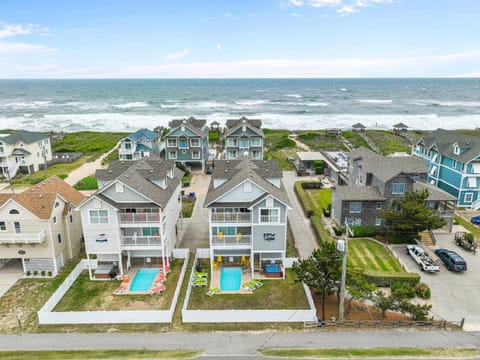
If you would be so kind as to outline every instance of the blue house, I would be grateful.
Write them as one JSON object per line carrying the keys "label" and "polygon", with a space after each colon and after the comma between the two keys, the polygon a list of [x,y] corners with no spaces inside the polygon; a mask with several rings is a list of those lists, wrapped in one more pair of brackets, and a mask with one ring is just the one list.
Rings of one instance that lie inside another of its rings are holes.
{"label": "blue house", "polygon": [[432,184],[456,197],[458,200],[457,206],[476,210],[480,209],[480,139],[475,137],[441,129],[437,129],[432,133],[416,142],[413,150],[413,154],[426,160],[429,167],[429,171],[427,181]]}
{"label": "blue house", "polygon": [[192,117],[184,120],[173,120],[169,123],[170,131],[166,137],[166,146],[165,151],[167,160],[172,160],[187,167],[201,167],[202,171],[205,169],[205,165],[209,155],[208,130],[206,126],[206,120],[202,119],[196,119]]}
{"label": "blue house", "polygon": [[144,157],[155,155],[156,157],[160,156],[161,146],[161,142],[159,134],[148,129],[144,128],[126,137],[121,140],[119,148],[119,160],[139,160]]}

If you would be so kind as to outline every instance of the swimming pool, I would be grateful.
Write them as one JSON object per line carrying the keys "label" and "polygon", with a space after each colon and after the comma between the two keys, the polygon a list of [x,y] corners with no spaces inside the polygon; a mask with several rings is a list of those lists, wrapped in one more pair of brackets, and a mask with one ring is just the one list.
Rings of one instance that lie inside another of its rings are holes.
{"label": "swimming pool", "polygon": [[159,273],[159,269],[151,269],[143,268],[139,269],[132,282],[130,286],[130,291],[148,291],[150,288],[157,274]]}
{"label": "swimming pool", "polygon": [[226,290],[234,291],[240,289],[242,276],[242,267],[227,267],[222,269],[220,279],[220,289],[225,291]]}

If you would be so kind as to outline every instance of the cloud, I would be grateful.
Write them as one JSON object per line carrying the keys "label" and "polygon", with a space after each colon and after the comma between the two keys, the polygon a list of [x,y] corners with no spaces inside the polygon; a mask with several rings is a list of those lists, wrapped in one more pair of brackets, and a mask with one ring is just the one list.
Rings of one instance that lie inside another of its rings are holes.
{"label": "cloud", "polygon": [[365,8],[371,6],[388,3],[392,3],[396,0],[304,0],[289,0],[289,4],[293,6],[300,7],[306,5],[315,8],[329,8],[334,10],[342,16],[349,15],[358,12],[360,8]]}
{"label": "cloud", "polygon": [[226,12],[224,15],[225,17],[230,18],[236,20],[240,20],[240,17],[234,15],[230,12]]}
{"label": "cloud", "polygon": [[0,39],[4,39],[6,38],[13,37],[21,35],[28,35],[33,34],[46,35],[50,31],[47,27],[31,24],[22,25],[17,23],[18,24],[4,24],[2,29],[0,27]]}
{"label": "cloud", "polygon": [[0,41],[0,53],[10,53],[14,54],[19,53],[44,52],[54,53],[59,50],[55,48],[51,48],[43,45],[29,43],[11,42]]}
{"label": "cloud", "polygon": [[38,44],[19,42],[17,42],[2,40],[23,35],[39,34],[40,35],[47,35],[49,31],[48,27],[43,27],[32,24],[23,25],[16,23],[18,24],[1,24],[2,28],[0,28],[0,53],[19,53],[42,52],[55,52],[59,50],[44,45]]}
{"label": "cloud", "polygon": [[217,43],[216,46],[217,49],[220,50],[222,49],[222,45],[219,43]]}
{"label": "cloud", "polygon": [[166,60],[170,61],[177,60],[186,56],[191,52],[191,48],[186,48],[176,53],[168,54],[169,55],[165,56],[165,60]]}
{"label": "cloud", "polygon": [[303,6],[304,4],[303,0],[290,0],[290,4],[292,4],[294,6]]}

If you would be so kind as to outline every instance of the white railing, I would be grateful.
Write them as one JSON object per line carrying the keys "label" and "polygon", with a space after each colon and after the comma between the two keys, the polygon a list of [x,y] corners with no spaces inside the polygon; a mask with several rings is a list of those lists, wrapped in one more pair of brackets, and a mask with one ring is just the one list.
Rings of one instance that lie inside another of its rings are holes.
{"label": "white railing", "polygon": [[120,213],[120,223],[156,223],[160,222],[160,213]]}
{"label": "white railing", "polygon": [[231,213],[212,213],[211,216],[211,222],[230,223],[236,223],[251,222],[251,213],[247,212],[233,212]]}
{"label": "white railing", "polygon": [[263,223],[279,223],[279,215],[261,215],[260,218],[260,222]]}
{"label": "white railing", "polygon": [[471,208],[471,209],[476,211],[476,210],[480,209],[480,199],[472,203]]}
{"label": "white railing", "polygon": [[42,243],[45,239],[45,232],[46,231],[42,230],[38,233],[33,233],[35,234],[30,233],[8,234],[0,234],[0,244],[37,244]]}
{"label": "white railing", "polygon": [[122,246],[162,246],[163,244],[162,240],[160,236],[122,236]]}
{"label": "white railing", "polygon": [[252,239],[251,235],[242,235],[239,234],[235,235],[212,235],[211,240],[211,244],[214,246],[224,246],[245,245],[251,245],[252,243]]}

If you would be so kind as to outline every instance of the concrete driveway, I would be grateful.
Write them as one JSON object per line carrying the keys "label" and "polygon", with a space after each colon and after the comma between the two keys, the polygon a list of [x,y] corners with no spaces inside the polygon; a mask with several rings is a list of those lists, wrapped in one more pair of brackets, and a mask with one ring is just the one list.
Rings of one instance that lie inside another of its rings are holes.
{"label": "concrete driveway", "polygon": [[0,297],[4,295],[15,283],[15,282],[23,276],[23,270],[21,260],[17,259],[12,259],[5,265],[0,269]]}
{"label": "concrete driveway", "polygon": [[455,225],[452,233],[435,232],[437,243],[437,248],[444,248],[455,251],[459,254],[467,261],[468,271],[463,273],[456,273],[448,271],[442,263],[440,272],[431,274],[419,271],[418,266],[410,256],[406,254],[405,245],[393,245],[394,252],[398,255],[409,271],[414,272],[418,272],[421,276],[421,281],[429,285],[432,293],[432,313],[437,317],[452,321],[460,321],[463,317],[465,320],[465,330],[472,331],[480,331],[480,308],[479,304],[480,294],[480,254],[475,255],[459,247],[454,243],[453,239],[455,231],[464,231],[463,227]]}

